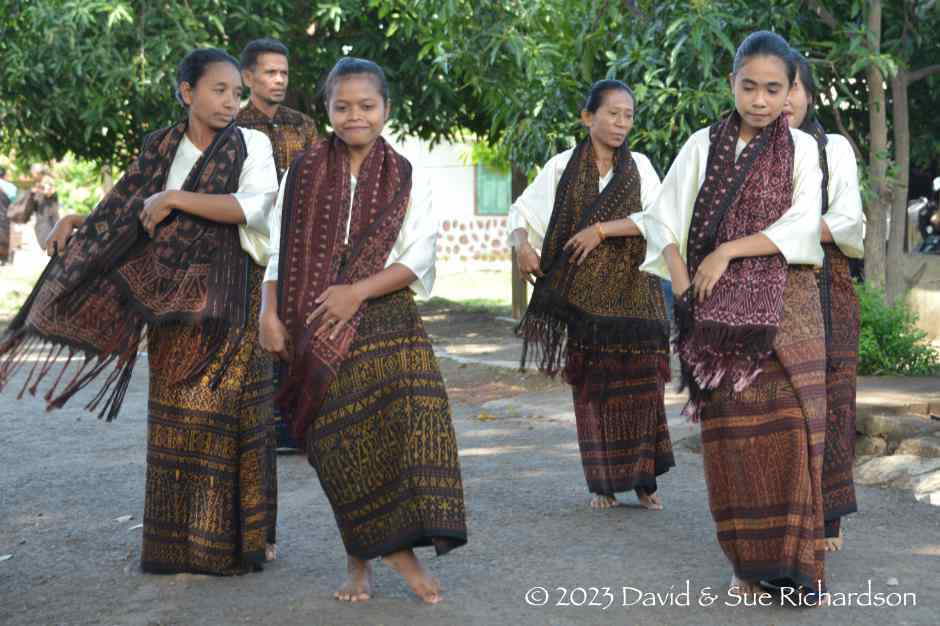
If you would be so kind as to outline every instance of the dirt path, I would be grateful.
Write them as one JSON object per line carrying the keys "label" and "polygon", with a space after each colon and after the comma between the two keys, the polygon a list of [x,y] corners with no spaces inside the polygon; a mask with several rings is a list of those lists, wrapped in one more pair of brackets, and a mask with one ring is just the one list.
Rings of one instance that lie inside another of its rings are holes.
{"label": "dirt path", "polygon": [[[468,506],[470,539],[468,546],[440,559],[422,553],[446,588],[446,603],[435,607],[419,606],[396,576],[377,564],[377,597],[364,606],[341,605],[330,597],[345,566],[338,531],[314,473],[302,456],[280,456],[280,559],[261,573],[235,578],[142,575],[138,568],[145,463],[146,361],[142,360],[119,420],[108,425],[79,410],[80,402],[48,415],[36,398],[17,402],[5,391],[0,400],[0,554],[14,556],[0,563],[0,624],[198,625],[249,624],[642,624],[937,624],[940,611],[940,519],[935,508],[915,502],[899,491],[862,488],[859,493],[861,511],[846,523],[847,549],[827,560],[831,592],[877,592],[916,593],[916,606],[881,608],[859,606],[816,609],[727,607],[724,594],[710,608],[698,605],[704,588],[721,595],[730,575],[708,510],[700,457],[677,445],[677,466],[662,478],[661,491],[668,510],[654,514],[632,506],[599,513],[589,509],[566,389],[561,384],[508,369],[444,358],[440,361],[452,397]],[[425,307],[428,328],[440,349],[469,353],[511,344],[510,325],[489,313],[449,310],[442,305]],[[685,591],[687,580],[692,593],[688,608],[681,596],[652,607],[622,605],[637,598],[627,587],[663,594]],[[561,600],[583,604],[580,587],[601,606],[556,606]],[[542,587],[549,594],[548,606],[527,605],[526,594],[539,603]],[[512,360],[507,347],[494,361]],[[609,587],[613,600],[608,608],[603,589]]]}

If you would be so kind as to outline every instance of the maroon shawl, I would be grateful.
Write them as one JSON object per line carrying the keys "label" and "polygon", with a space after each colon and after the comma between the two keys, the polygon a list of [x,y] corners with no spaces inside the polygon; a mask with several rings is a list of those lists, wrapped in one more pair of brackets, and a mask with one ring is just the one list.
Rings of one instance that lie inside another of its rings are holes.
{"label": "maroon shawl", "polygon": [[[173,380],[183,380],[201,374],[232,329],[242,329],[247,318],[247,256],[241,252],[237,226],[214,223],[176,210],[160,225],[151,240],[138,220],[146,198],[165,189],[168,173],[186,129],[186,122],[151,133],[141,154],[73,236],[65,249],[52,259],[0,343],[0,390],[35,347],[44,346],[24,385],[32,394],[53,367],[62,367],[45,396],[50,408],[58,408],[112,364],[116,365],[86,409],[93,410],[104,401],[100,414],[110,420],[117,414],[133,370],[142,333],[146,325],[193,324],[201,326],[203,341],[192,349],[190,359],[178,362],[168,375]],[[199,193],[228,194],[237,191],[241,169],[248,153],[241,132],[232,124],[218,134],[191,171],[182,189]],[[70,377],[63,376],[77,353],[84,355],[84,361]],[[62,380],[68,381],[57,395],[56,390]],[[67,358],[64,364],[58,364],[60,355]]]}
{"label": "maroon shawl", "polygon": [[[363,308],[342,328],[335,340],[313,338],[318,324],[307,326],[306,319],[317,307],[316,298],[328,287],[339,284],[352,284],[375,274],[383,269],[401,229],[411,192],[411,164],[380,137],[361,165],[355,195],[351,198],[349,148],[337,137],[332,135],[319,141],[295,159],[286,182],[282,219],[278,280],[279,288],[279,313],[286,326],[294,351],[276,399],[296,440],[303,441],[307,427],[312,422],[356,335]],[[348,243],[345,242],[347,224],[351,224]]]}
{"label": "maroon shawl", "polygon": [[[678,352],[683,365],[683,382],[690,387],[690,414],[695,420],[703,391],[717,388],[728,375],[737,392],[746,388],[760,372],[760,362],[772,354],[774,341],[783,314],[783,296],[787,278],[787,263],[781,254],[732,260],[707,300],[700,304],[692,302],[688,292],[682,304],[691,308],[691,322],[679,320]],[[721,244],[761,232],[780,218],[791,205],[794,147],[788,124],[783,116],[761,131],[735,159],[741,121],[736,111],[710,128],[710,145],[704,182],[695,203],[689,234],[688,263],[690,277],[694,277],[702,261]]]}

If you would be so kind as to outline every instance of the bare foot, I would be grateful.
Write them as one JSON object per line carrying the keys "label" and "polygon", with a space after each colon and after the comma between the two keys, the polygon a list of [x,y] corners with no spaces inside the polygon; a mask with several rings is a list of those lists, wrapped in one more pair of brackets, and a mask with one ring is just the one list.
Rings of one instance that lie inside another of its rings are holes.
{"label": "bare foot", "polygon": [[824,547],[825,551],[840,551],[843,546],[843,536],[840,528],[838,537],[831,538],[827,537],[824,541]]}
{"label": "bare foot", "polygon": [[271,543],[267,543],[265,551],[265,561],[275,561],[277,558],[277,548],[276,544]]}
{"label": "bare foot", "polygon": [[617,500],[615,496],[611,495],[595,495],[590,504],[591,508],[598,509],[605,509],[622,506],[622,503]]}
{"label": "bare foot", "polygon": [[339,600],[349,602],[364,602],[369,600],[371,596],[372,578],[372,569],[369,562],[347,554],[347,567],[348,577],[341,587],[334,593],[334,597]]}
{"label": "bare foot", "polygon": [[440,582],[426,571],[411,549],[406,549],[382,557],[382,561],[390,566],[403,577],[411,589],[420,599],[429,604],[438,604],[442,599]]}
{"label": "bare foot", "polygon": [[648,510],[655,511],[660,511],[664,509],[662,501],[658,495],[654,493],[652,494],[644,492],[638,494],[639,503],[642,507]]}

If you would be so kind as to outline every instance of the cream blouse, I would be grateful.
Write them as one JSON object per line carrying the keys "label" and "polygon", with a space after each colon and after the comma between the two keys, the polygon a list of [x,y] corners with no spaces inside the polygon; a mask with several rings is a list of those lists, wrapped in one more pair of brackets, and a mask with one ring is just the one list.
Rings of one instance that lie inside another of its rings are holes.
{"label": "cream blouse", "polygon": [[[664,178],[659,195],[644,216],[646,226],[647,254],[641,269],[666,279],[670,278],[663,251],[669,244],[676,244],[682,260],[687,260],[688,236],[695,202],[704,180],[710,143],[709,128],[702,128],[687,140]],[[824,253],[820,242],[821,222],[821,193],[822,175],[816,141],[809,135],[797,129],[790,129],[794,142],[793,193],[792,204],[777,221],[761,232],[775,244],[789,264],[821,266]],[[737,151],[738,156],[747,144],[738,141]]]}
{"label": "cream blouse", "polygon": [[833,241],[845,255],[851,258],[864,258],[864,244],[865,220],[859,188],[858,169],[854,151],[846,138],[837,134],[829,134],[826,151],[829,172],[828,189],[829,210],[822,217],[832,234]]}
{"label": "cream blouse", "polygon": [[[574,152],[573,148],[551,158],[539,172],[534,180],[511,206],[508,217],[508,233],[510,241],[512,233],[519,228],[525,228],[528,233],[529,243],[539,250],[542,246],[554,206],[556,190],[564,172]],[[644,212],[656,198],[660,185],[659,177],[647,156],[637,152],[630,152],[639,170],[641,186],[641,204]],[[646,235],[642,218],[643,212],[636,212],[628,216],[634,221],[645,238]],[[613,168],[604,176],[599,178],[598,190],[602,192],[613,177]]]}
{"label": "cream blouse", "polygon": [[[414,176],[409,200],[401,230],[385,264],[386,268],[396,263],[403,265],[413,272],[417,278],[410,287],[420,297],[429,297],[435,280],[436,249],[439,225],[433,211],[430,187],[418,176]],[[284,175],[280,189],[269,222],[271,236],[269,249],[270,255],[264,280],[268,282],[278,280],[279,249],[281,236],[281,219],[283,208],[285,183],[289,174],[289,169]],[[351,187],[350,202],[354,198],[357,182],[355,177],[351,176]],[[347,242],[351,226],[352,211],[345,231]]]}
{"label": "cream blouse", "polygon": [[[239,128],[245,139],[247,154],[239,179],[238,191],[233,195],[244,213],[246,222],[238,226],[242,249],[260,266],[265,266],[268,259],[268,217],[277,193],[277,177],[272,147],[269,138],[260,131]],[[177,190],[181,189],[194,165],[203,154],[184,134],[167,177],[166,190]]]}

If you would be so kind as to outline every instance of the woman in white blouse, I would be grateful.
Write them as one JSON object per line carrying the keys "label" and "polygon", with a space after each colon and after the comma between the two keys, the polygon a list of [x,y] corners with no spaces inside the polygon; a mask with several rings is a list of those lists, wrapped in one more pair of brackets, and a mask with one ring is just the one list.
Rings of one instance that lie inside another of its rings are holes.
{"label": "woman in white blouse", "polygon": [[855,154],[847,139],[839,134],[826,134],[815,115],[817,89],[808,60],[797,53],[798,73],[784,109],[791,127],[803,129],[817,140],[820,164],[823,174],[822,220],[820,227],[825,258],[822,271],[818,276],[827,339],[827,429],[822,481],[825,518],[826,550],[838,550],[842,547],[841,517],[857,511],[853,474],[856,427],[856,380],[860,318],[860,307],[851,276],[849,259],[861,259],[864,255],[863,245],[865,221],[860,194]]}
{"label": "woman in white blouse", "polygon": [[627,138],[633,127],[636,103],[632,91],[621,81],[603,80],[593,84],[580,117],[589,134],[579,145],[550,159],[509,210],[509,239],[517,254],[523,278],[535,284],[533,296],[517,331],[524,339],[522,365],[532,352],[540,370],[552,377],[560,372],[572,388],[582,462],[593,508],[603,509],[621,505],[615,494],[633,489],[644,509],[662,510],[656,478],[675,464],[664,409],[664,386],[669,377],[668,331],[660,281],[638,270],[645,253],[643,212],[655,198],[661,181],[647,157],[628,148]]}
{"label": "woman in white blouse", "polygon": [[388,87],[383,70],[370,60],[342,58],[324,83],[325,103],[334,133],[318,141],[297,159],[286,174],[272,219],[272,253],[265,278],[261,325],[261,345],[288,363],[276,398],[295,439],[302,442],[333,509],[347,556],[347,578],[334,595],[340,601],[361,602],[371,598],[372,560],[379,558],[400,573],[421,601],[434,604],[442,600],[440,584],[425,569],[413,549],[433,546],[439,556],[465,544],[467,537],[457,445],[444,383],[413,297],[429,294],[433,284],[437,226],[427,188],[413,180],[411,165],[380,136],[389,115]]}
{"label": "woman in white blouse", "polygon": [[[150,374],[146,490],[143,524],[142,570],[154,573],[190,572],[229,575],[256,571],[266,559],[273,558],[276,475],[271,459],[274,453],[271,360],[257,342],[261,282],[267,259],[267,219],[278,189],[271,142],[261,132],[233,127],[243,89],[238,62],[228,54],[217,49],[198,49],[186,56],[178,66],[177,97],[186,110],[187,122],[149,137],[143,152],[150,156],[175,140],[157,174],[165,179],[163,190],[147,198],[138,218],[148,237],[163,243],[162,233],[197,231],[205,221],[226,225],[226,242],[237,233],[242,255],[231,268],[215,268],[214,276],[243,272],[244,326],[230,329],[197,376],[181,379],[174,372],[204,346],[215,319],[196,323],[176,321],[151,323],[147,338]],[[68,238],[86,219],[69,215],[58,223],[47,245],[49,253],[67,251]],[[229,179],[237,175],[237,184],[227,183],[233,193],[203,192],[207,181]],[[197,300],[204,295],[197,284],[180,291]],[[177,275],[168,272],[154,279],[172,281]],[[199,245],[183,236],[177,245]],[[211,266],[218,261],[210,255],[200,261]],[[201,221],[176,219],[183,214]]]}
{"label": "woman in white blouse", "polygon": [[815,593],[824,589],[823,530],[821,476],[825,421],[825,352],[822,317],[814,270],[822,264],[820,199],[822,178],[815,141],[802,131],[789,128],[782,112],[796,75],[796,64],[786,40],[763,30],[749,35],[737,50],[731,80],[736,109],[710,127],[697,131],[686,141],[666,175],[655,205],[644,215],[649,249],[642,269],[672,280],[676,301],[677,349],[683,368],[683,382],[691,391],[686,413],[701,423],[705,476],[718,540],[733,568],[731,588],[739,593],[756,593],[763,581]]}

